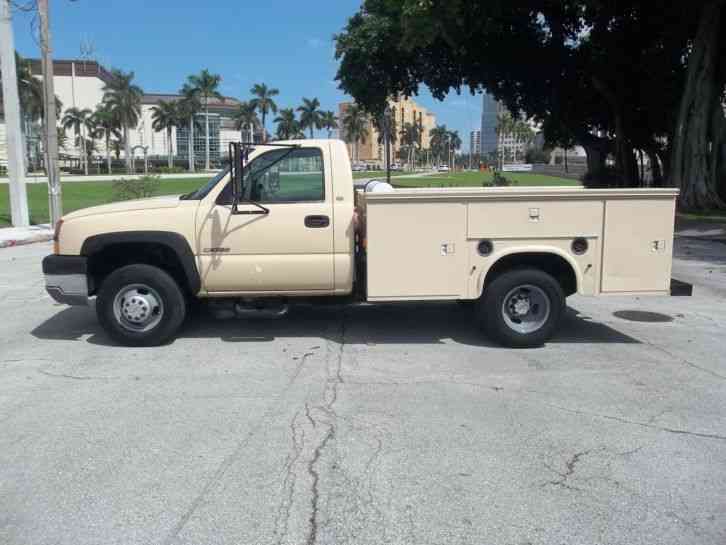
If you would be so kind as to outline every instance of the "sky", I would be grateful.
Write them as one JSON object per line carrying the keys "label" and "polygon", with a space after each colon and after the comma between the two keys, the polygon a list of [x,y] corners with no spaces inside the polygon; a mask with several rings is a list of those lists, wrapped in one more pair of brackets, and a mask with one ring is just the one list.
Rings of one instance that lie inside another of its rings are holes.
{"label": "sky", "polygon": [[[322,109],[338,112],[338,102],[351,99],[338,89],[335,79],[338,64],[334,57],[333,35],[341,31],[349,18],[358,10],[361,0],[205,0],[50,0],[50,18],[54,58],[82,58],[83,52],[105,66],[134,72],[138,84],[148,93],[175,93],[188,76],[205,68],[222,76],[220,93],[248,101],[252,84],[263,83],[280,90],[277,107],[298,107],[303,97],[320,99]],[[415,101],[436,114],[438,123],[459,131],[463,144],[462,151],[468,151],[470,131],[480,126],[481,96],[472,96],[467,90],[458,96],[454,91],[442,102],[433,99],[427,89],[423,88]],[[25,57],[37,57],[40,50],[32,28],[32,15],[16,9],[13,16],[16,49]],[[14,0],[14,5],[28,4],[31,0]]]}

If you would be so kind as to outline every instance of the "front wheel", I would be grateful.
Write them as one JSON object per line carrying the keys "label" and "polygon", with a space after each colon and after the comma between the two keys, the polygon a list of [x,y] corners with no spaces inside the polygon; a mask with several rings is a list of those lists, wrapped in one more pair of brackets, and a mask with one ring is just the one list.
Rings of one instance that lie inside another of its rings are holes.
{"label": "front wheel", "polygon": [[565,304],[565,296],[558,281],[545,272],[534,269],[516,269],[501,275],[487,286],[479,303],[479,316],[480,322],[488,334],[498,342],[506,346],[517,348],[527,348],[540,346],[552,337],[558,326]]}
{"label": "front wheel", "polygon": [[165,271],[149,265],[137,264],[122,267],[109,275],[103,282],[96,301],[96,310],[99,321],[108,334],[117,341],[128,346],[154,346],[162,344],[172,338],[183,322],[186,314],[186,300],[176,281]]}

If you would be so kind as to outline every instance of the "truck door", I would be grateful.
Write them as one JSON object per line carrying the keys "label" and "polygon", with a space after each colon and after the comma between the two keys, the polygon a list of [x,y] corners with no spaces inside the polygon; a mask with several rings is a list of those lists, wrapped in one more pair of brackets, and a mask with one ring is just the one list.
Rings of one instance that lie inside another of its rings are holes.
{"label": "truck door", "polygon": [[[245,199],[258,203],[270,212],[263,214],[233,214],[232,209],[232,189],[230,183],[207,205],[201,207],[197,222],[200,265],[204,288],[210,292],[326,292],[334,289],[332,195],[330,165],[324,162],[322,149],[313,147],[297,148],[280,148],[262,153],[250,162],[245,171],[244,192]],[[260,212],[260,207],[242,201],[238,206],[239,212]]]}

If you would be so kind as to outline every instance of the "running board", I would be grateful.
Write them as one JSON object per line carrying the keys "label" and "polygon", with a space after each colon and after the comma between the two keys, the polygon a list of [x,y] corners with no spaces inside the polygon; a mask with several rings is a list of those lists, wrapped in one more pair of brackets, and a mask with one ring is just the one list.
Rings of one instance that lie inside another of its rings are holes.
{"label": "running board", "polygon": [[670,296],[692,296],[693,292],[693,285],[689,283],[672,278],[670,285]]}

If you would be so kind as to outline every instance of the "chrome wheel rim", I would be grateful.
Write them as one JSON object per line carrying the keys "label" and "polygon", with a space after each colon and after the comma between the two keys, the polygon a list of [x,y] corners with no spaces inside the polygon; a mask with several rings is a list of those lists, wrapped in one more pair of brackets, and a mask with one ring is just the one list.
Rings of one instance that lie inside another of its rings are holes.
{"label": "chrome wheel rim", "polygon": [[159,324],[163,317],[164,309],[162,299],[154,289],[144,284],[132,284],[121,289],[114,299],[113,307],[114,315],[118,323],[125,329],[136,332],[143,332],[151,330]]}
{"label": "chrome wheel rim", "polygon": [[501,310],[503,319],[509,328],[521,334],[529,334],[537,331],[543,327],[549,318],[551,307],[550,298],[540,287],[527,284],[518,286],[509,291],[504,298]]}

